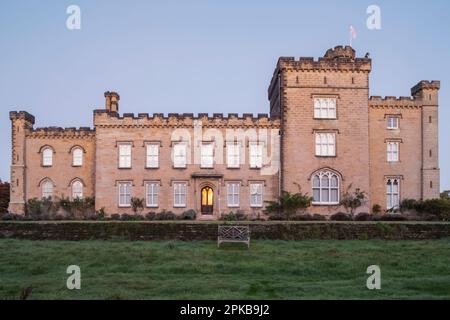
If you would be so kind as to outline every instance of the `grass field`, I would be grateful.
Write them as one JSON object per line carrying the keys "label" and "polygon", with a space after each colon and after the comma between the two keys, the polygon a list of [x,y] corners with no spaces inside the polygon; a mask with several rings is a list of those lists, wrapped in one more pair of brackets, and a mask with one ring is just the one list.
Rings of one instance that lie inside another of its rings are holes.
{"label": "grass field", "polygon": [[[244,246],[224,244],[222,249],[217,249],[214,242],[154,242],[88,241],[75,242],[61,241],[33,241],[8,239],[0,241],[0,299],[17,299],[23,287],[34,287],[29,299],[317,299],[356,299],[388,299],[411,298],[450,299],[450,239],[431,241],[308,241],[294,242],[272,241],[253,241],[249,251]],[[366,285],[366,268],[370,265],[379,265],[381,269],[382,290],[367,290]],[[81,267],[81,290],[67,290],[66,285],[66,267],[73,264]]]}

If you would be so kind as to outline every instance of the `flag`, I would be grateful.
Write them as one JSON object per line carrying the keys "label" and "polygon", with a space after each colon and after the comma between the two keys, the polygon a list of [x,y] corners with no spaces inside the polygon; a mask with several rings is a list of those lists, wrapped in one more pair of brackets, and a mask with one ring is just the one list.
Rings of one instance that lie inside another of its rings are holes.
{"label": "flag", "polygon": [[352,44],[352,40],[356,38],[357,36],[357,32],[356,28],[352,25],[350,25],[350,47]]}

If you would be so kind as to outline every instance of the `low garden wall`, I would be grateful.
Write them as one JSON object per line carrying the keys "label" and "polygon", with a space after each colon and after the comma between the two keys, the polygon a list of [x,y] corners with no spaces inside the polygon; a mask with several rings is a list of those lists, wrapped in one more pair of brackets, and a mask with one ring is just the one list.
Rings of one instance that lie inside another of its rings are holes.
{"label": "low garden wall", "polygon": [[84,221],[77,222],[71,221],[29,222],[5,222],[0,222],[0,238],[13,238],[37,240],[87,240],[96,239],[105,240],[112,239],[135,240],[181,240],[185,241],[202,240],[216,240],[218,224],[237,224],[250,225],[251,239],[290,240],[323,239],[351,240],[356,239],[420,240],[425,239],[436,239],[450,237],[450,222],[444,222],[310,222],[237,222],[233,223],[215,222],[186,222],[182,221],[160,222],[123,222],[101,221],[96,222]]}

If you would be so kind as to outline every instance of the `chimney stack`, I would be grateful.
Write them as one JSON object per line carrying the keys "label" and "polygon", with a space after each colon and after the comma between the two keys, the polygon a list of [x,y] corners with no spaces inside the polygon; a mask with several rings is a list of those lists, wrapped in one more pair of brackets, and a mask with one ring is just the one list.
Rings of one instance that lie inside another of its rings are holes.
{"label": "chimney stack", "polygon": [[120,99],[120,97],[118,93],[116,92],[112,92],[108,91],[104,93],[105,99],[105,108],[107,112],[116,112],[116,114],[119,110],[119,107],[118,102]]}

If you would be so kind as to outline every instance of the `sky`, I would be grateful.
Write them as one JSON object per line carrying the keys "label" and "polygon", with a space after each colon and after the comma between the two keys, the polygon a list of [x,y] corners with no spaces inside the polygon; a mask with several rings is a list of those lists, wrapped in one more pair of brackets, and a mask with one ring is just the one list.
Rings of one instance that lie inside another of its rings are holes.
{"label": "sky", "polygon": [[[320,57],[330,47],[349,44],[349,26],[353,25],[358,32],[352,44],[360,57],[369,52],[374,64],[370,79],[370,94],[385,96],[409,96],[411,87],[421,80],[440,80],[440,150],[441,190],[450,189],[450,126],[446,124],[450,117],[450,18],[450,0],[412,1],[353,1],[225,0],[205,1],[195,0],[165,1],[71,0],[0,0],[0,180],[9,181],[11,155],[10,124],[8,112],[12,110],[26,110],[36,117],[36,127],[55,126],[67,127],[92,126],[92,110],[104,106],[104,91],[114,90],[120,93],[120,112],[174,113],[268,113],[267,88],[278,58],[284,56]],[[368,5],[377,5],[381,11],[381,30],[368,30],[366,23],[369,16],[366,12]],[[81,29],[69,30],[65,24],[70,15],[65,12],[70,5],[78,5],[81,11]]]}

